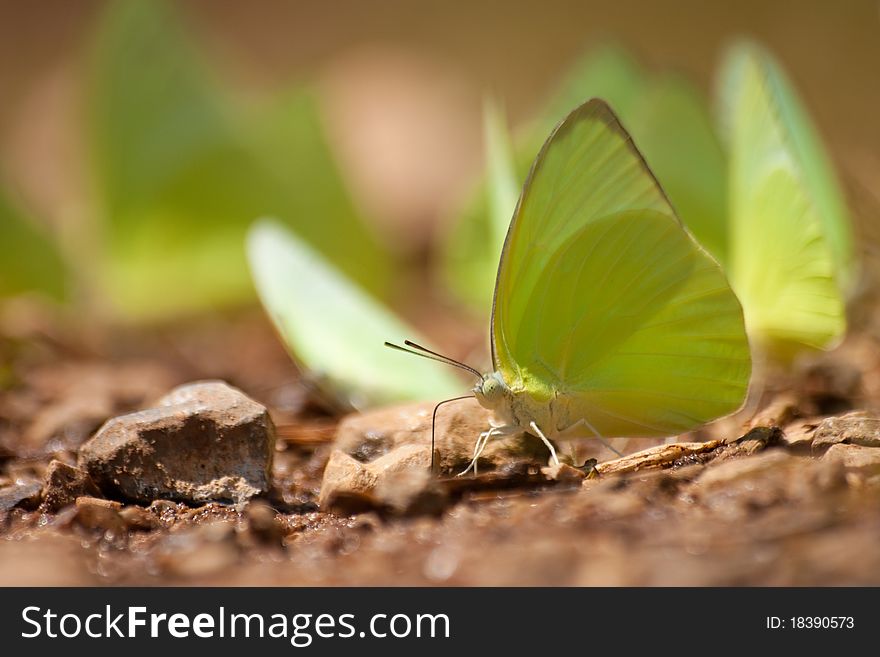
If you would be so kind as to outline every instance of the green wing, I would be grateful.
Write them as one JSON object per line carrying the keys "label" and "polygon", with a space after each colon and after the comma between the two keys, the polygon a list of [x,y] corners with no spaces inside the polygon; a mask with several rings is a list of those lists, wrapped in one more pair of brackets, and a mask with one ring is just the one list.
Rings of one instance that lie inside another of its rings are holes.
{"label": "green wing", "polygon": [[578,58],[565,75],[561,83],[547,104],[547,110],[543,111],[537,125],[533,154],[539,150],[545,137],[570,110],[592,97],[605,99],[622,117],[629,117],[644,100],[644,93],[649,77],[630,53],[618,44],[606,43],[588,51]]}
{"label": "green wing", "polygon": [[494,101],[487,100],[484,104],[483,127],[486,174],[477,187],[464,212],[456,221],[444,247],[444,277],[453,291],[473,308],[485,314],[491,304],[493,286],[504,239],[517,198],[519,188],[529,165],[525,157],[515,158],[503,113]]}
{"label": "green wing", "polygon": [[724,152],[715,132],[711,114],[701,94],[682,76],[671,74],[652,74],[645,72],[628,52],[612,44],[591,51],[577,62],[554,98],[530,143],[533,153],[537,152],[547,134],[569,110],[591,97],[603,98],[613,108],[637,143],[682,221],[706,249],[723,264],[726,260],[727,236],[726,162]]}
{"label": "green wing", "polygon": [[717,263],[693,239],[677,219],[661,189],[620,123],[605,103],[594,98],[573,112],[557,127],[538,156],[522,194],[505,245],[497,282],[492,327],[494,364],[515,392],[525,391],[536,399],[567,406],[571,423],[585,417],[603,436],[656,436],[676,434],[738,409],[746,395],[750,373],[750,355],[740,306]]}
{"label": "green wing", "polygon": [[99,279],[109,305],[129,319],[156,320],[251,301],[252,290],[241,246],[252,218],[269,214],[279,217],[338,267],[373,293],[384,294],[390,281],[390,258],[350,198],[325,136],[316,95],[308,90],[289,91],[259,103],[235,103],[214,79],[179,14],[177,3],[155,0],[119,0],[105,4],[90,60],[86,115],[101,243],[105,247]]}
{"label": "green wing", "polygon": [[40,292],[53,299],[63,299],[66,293],[65,276],[67,272],[60,253],[54,243],[33,223],[10,202],[0,189],[0,247],[3,251],[0,257],[0,298],[26,292]]}
{"label": "green wing", "polygon": [[644,86],[642,98],[629,112],[620,115],[668,196],[678,216],[703,246],[722,264],[726,264],[728,255],[727,220],[728,205],[727,192],[727,166],[725,153],[715,131],[710,111],[702,95],[684,78],[669,74],[657,76]]}
{"label": "green wing", "polygon": [[776,357],[787,358],[804,346],[822,348],[844,333],[846,326],[843,291],[851,279],[852,265],[850,223],[829,166],[813,130],[778,68],[762,50],[743,43],[730,52],[724,65],[721,91],[722,121],[730,157],[731,258],[729,272],[732,283],[743,304],[750,334]]}
{"label": "green wing", "polygon": [[356,286],[303,241],[274,221],[262,220],[253,226],[248,236],[248,257],[255,285],[262,302],[293,357],[335,398],[358,408],[397,401],[433,399],[461,394],[462,385],[456,378],[432,362],[393,351],[383,346],[385,340],[420,339],[416,333]]}

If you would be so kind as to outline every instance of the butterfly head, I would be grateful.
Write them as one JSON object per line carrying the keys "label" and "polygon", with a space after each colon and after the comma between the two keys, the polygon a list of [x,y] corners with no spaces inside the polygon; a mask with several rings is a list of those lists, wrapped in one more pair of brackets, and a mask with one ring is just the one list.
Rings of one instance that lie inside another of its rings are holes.
{"label": "butterfly head", "polygon": [[507,395],[509,391],[508,387],[501,376],[498,372],[494,372],[483,375],[481,381],[474,387],[473,392],[479,403],[487,408],[495,408]]}

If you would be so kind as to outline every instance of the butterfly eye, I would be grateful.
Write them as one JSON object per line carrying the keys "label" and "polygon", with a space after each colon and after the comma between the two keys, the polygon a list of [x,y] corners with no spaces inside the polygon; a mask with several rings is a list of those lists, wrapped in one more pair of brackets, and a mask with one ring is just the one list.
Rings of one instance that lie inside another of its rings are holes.
{"label": "butterfly eye", "polygon": [[482,388],[482,392],[485,397],[490,398],[497,396],[499,390],[499,386],[497,381],[493,378],[489,378],[483,382]]}

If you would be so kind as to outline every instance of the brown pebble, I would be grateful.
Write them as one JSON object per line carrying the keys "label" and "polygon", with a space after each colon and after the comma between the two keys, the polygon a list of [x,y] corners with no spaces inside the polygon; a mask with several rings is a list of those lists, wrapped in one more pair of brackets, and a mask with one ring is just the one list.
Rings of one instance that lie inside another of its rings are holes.
{"label": "brown pebble", "polygon": [[856,473],[865,477],[880,473],[880,448],[866,447],[841,443],[832,445],[822,458],[826,460],[837,460],[845,467],[848,473]]}
{"label": "brown pebble", "polygon": [[251,500],[245,508],[243,514],[247,529],[253,536],[264,543],[281,544],[284,532],[282,525],[278,520],[276,510],[263,500]]}
{"label": "brown pebble", "polygon": [[567,481],[573,482],[585,479],[587,475],[583,470],[564,463],[541,467],[541,471],[549,480],[562,482]]}
{"label": "brown pebble", "polygon": [[85,471],[57,460],[52,460],[47,467],[42,497],[41,511],[55,513],[69,505],[74,504],[77,498],[85,496],[94,497],[101,494],[89,476]]}
{"label": "brown pebble", "polygon": [[438,512],[445,504],[445,493],[430,474],[430,449],[425,445],[402,445],[370,463],[363,464],[337,449],[333,452],[326,467],[319,498],[319,505],[325,510],[346,515],[371,510],[383,510],[402,515]]}
{"label": "brown pebble", "polygon": [[89,497],[78,497],[76,501],[76,514],[73,521],[87,529],[111,532],[117,535],[123,535],[126,530],[126,524],[119,512],[121,504],[113,501]]}
{"label": "brown pebble", "polygon": [[134,505],[123,508],[119,513],[130,529],[134,530],[147,531],[161,527],[161,522],[157,515],[139,506]]}

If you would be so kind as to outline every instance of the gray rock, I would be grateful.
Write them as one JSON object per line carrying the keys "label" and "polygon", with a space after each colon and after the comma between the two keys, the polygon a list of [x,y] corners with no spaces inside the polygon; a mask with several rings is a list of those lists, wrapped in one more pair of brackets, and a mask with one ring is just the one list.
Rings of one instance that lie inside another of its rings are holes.
{"label": "gray rock", "polygon": [[179,386],[159,401],[159,407],[114,418],[106,422],[79,451],[79,466],[86,470],[103,492],[109,496],[148,504],[157,498],[199,503],[214,500],[240,503],[268,490],[275,441],[274,428],[266,408],[224,382],[206,381]]}

